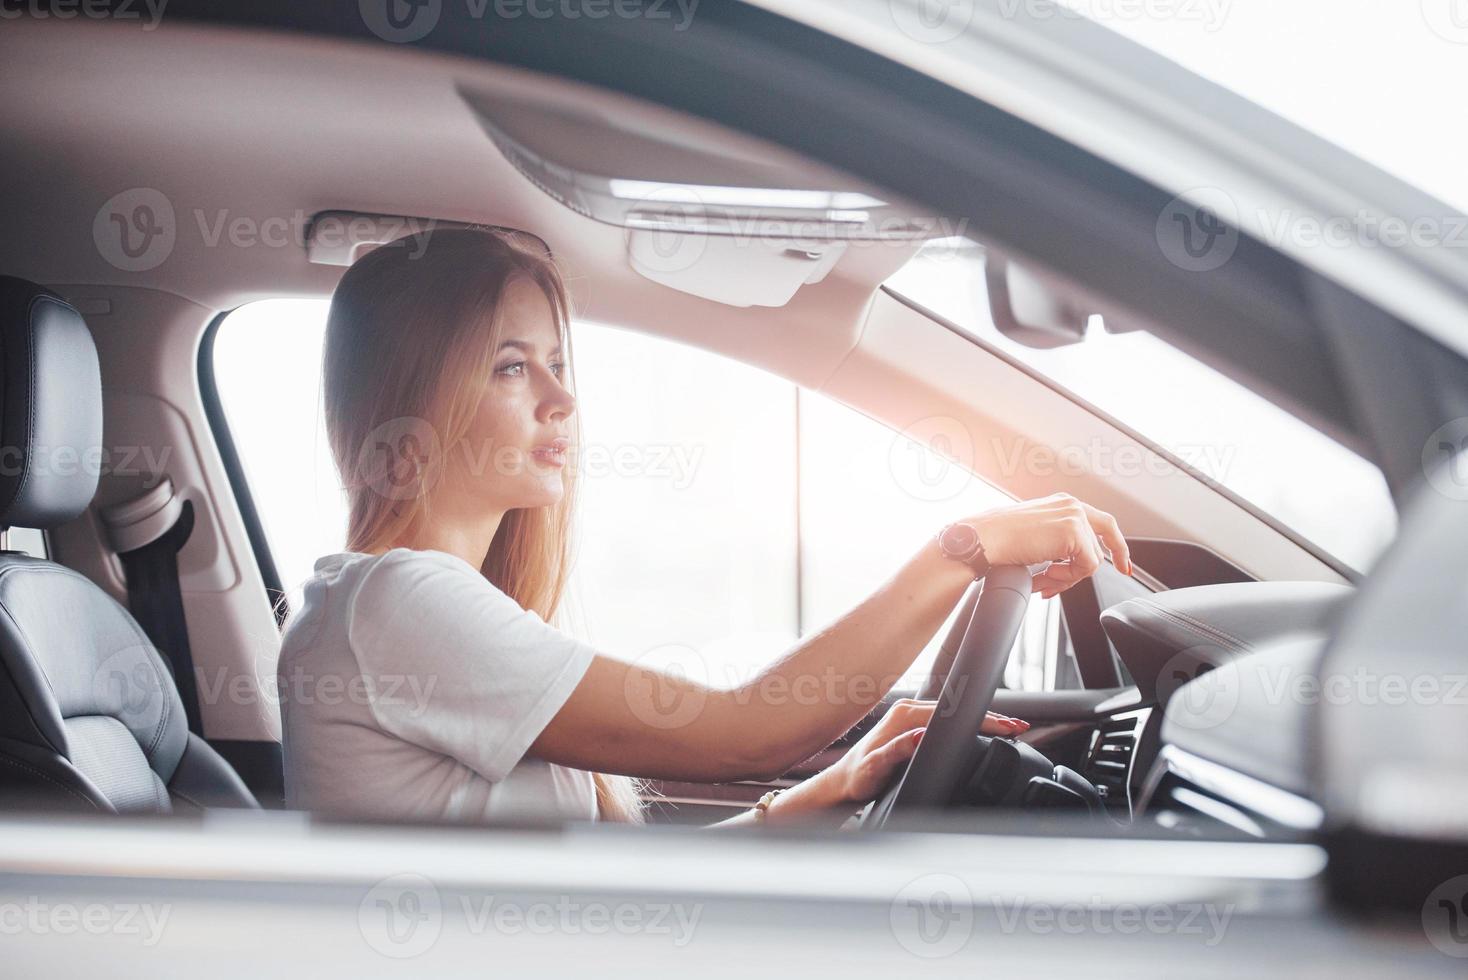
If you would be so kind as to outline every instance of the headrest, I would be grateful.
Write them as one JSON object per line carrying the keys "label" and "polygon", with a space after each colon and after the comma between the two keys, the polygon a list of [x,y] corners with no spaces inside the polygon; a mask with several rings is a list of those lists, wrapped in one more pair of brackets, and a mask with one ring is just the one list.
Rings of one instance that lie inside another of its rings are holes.
{"label": "headrest", "polygon": [[98,357],[93,339],[81,315],[69,304],[47,289],[17,278],[0,276],[0,411],[0,525],[40,528],[59,526],[85,513],[96,490],[102,462],[102,396]]}

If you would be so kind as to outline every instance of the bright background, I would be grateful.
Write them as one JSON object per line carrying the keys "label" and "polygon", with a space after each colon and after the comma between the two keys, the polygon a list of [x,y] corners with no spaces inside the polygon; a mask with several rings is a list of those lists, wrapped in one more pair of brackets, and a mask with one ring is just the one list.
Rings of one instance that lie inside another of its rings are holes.
{"label": "bright background", "polygon": [[[584,482],[582,540],[567,627],[627,657],[695,649],[723,677],[756,667],[865,596],[944,523],[1003,499],[964,473],[938,482],[952,494],[913,493],[913,468],[942,473],[942,464],[874,422],[774,377],[701,351],[596,324],[575,326],[580,408],[588,447],[634,447],[641,464],[590,474]],[[1468,209],[1468,141],[1463,134],[1461,102],[1468,75],[1468,0],[1183,0],[1130,4],[1116,0],[1061,0],[1113,29],[1323,136],[1460,209]],[[1054,351],[1029,351],[997,335],[984,310],[979,253],[946,245],[930,249],[894,279],[892,286],[1029,363],[1204,469],[1233,490],[1356,568],[1367,568],[1394,533],[1395,517],[1380,474],[1373,466],[1244,389],[1145,334],[1110,335],[1093,328],[1086,344]],[[222,399],[281,574],[290,589],[308,577],[315,558],[341,548],[344,510],[320,425],[319,372],[325,301],[281,300],[252,304],[231,315],[220,331],[215,360]],[[1055,668],[1033,658],[1011,664],[1010,684],[1038,687]],[[1053,612],[1037,602],[1034,629],[1053,623]]]}
{"label": "bright background", "polygon": [[[1436,196],[1459,211],[1468,211],[1468,139],[1464,136],[1463,94],[1468,88],[1468,0],[1080,0],[1058,0],[1063,4],[1307,129]],[[1164,16],[1132,16],[1133,10],[1151,11]]]}
{"label": "bright background", "polygon": [[[945,524],[1005,501],[1000,492],[844,405],[722,356],[637,333],[584,322],[573,325],[574,368],[583,433],[583,488],[579,553],[563,626],[615,655],[666,664],[702,664],[713,684],[731,684],[862,600]],[[1391,537],[1395,517],[1380,471],[1288,414],[1150,336],[1093,331],[1085,344],[1053,351],[1029,351],[998,335],[986,313],[981,252],[968,243],[946,241],[921,252],[889,285],[1009,350],[1183,455],[1224,461],[1209,474],[1362,568]],[[220,395],[284,585],[293,592],[310,576],[315,559],[343,548],[345,505],[326,445],[319,398],[326,301],[283,299],[245,305],[222,323],[214,351]],[[1055,602],[1036,602],[1006,680],[1011,686],[1046,687],[1056,677]],[[913,686],[935,652],[939,634],[908,675]]]}
{"label": "bright background", "polygon": [[[578,559],[563,626],[618,656],[687,665],[692,650],[715,684],[733,683],[853,606],[888,578],[945,524],[1005,501],[1002,494],[848,408],[749,366],[688,346],[595,324],[577,323],[572,336],[584,458]],[[320,369],[326,302],[285,298],[254,303],[233,312],[220,327],[214,353],[222,404],[284,585],[296,593],[319,557],[343,548],[346,506],[327,450],[320,403]],[[1010,683],[1041,686],[1056,670],[1032,641],[1029,657],[1012,663]],[[1035,602],[1031,618],[1040,632],[1056,614],[1053,603]],[[913,684],[935,650],[937,637],[909,676]]]}

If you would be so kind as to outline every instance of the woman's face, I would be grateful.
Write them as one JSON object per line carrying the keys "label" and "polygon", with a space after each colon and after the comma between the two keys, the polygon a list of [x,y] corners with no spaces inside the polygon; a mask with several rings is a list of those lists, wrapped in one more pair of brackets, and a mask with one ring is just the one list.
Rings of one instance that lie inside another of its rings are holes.
{"label": "woman's face", "polygon": [[476,502],[500,511],[556,505],[565,494],[565,472],[571,448],[569,423],[576,402],[565,386],[567,376],[562,345],[550,303],[537,285],[526,279],[514,279],[503,293],[500,306],[501,328],[488,379],[483,383],[477,409],[456,461]]}

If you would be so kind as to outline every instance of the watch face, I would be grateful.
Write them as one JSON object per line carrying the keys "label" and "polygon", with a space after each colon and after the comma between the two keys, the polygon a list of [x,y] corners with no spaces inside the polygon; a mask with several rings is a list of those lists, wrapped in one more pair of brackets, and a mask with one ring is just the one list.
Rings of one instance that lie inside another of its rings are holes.
{"label": "watch face", "polygon": [[954,524],[945,529],[940,539],[941,548],[946,556],[960,560],[966,559],[975,549],[978,544],[978,535],[976,529],[969,525],[963,524]]}

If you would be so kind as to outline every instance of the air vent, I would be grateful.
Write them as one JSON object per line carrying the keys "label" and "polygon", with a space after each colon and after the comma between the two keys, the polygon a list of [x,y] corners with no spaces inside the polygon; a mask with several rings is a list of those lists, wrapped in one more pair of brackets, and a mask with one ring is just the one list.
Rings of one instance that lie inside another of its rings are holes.
{"label": "air vent", "polygon": [[1109,809],[1129,814],[1131,807],[1129,787],[1136,747],[1151,709],[1142,709],[1112,717],[1101,724],[1094,736],[1084,769],[1083,775],[1101,791]]}

